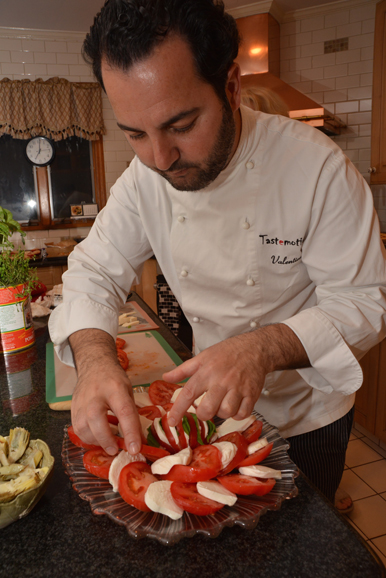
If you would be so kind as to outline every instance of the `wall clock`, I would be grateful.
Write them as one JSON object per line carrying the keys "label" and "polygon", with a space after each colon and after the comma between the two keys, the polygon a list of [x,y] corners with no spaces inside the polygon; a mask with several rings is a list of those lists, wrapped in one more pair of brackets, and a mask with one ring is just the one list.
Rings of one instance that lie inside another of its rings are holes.
{"label": "wall clock", "polygon": [[52,163],[54,159],[55,155],[55,151],[53,142],[48,138],[44,136],[37,136],[29,140],[26,146],[25,150],[27,158],[33,165],[38,166],[46,166]]}

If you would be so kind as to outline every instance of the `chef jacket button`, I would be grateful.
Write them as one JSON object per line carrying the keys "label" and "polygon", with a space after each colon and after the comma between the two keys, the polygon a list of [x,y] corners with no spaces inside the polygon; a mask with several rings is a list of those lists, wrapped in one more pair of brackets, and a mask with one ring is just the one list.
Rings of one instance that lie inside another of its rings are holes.
{"label": "chef jacket button", "polygon": [[267,397],[271,394],[270,393],[269,391],[265,389],[265,390],[262,391],[262,394]]}
{"label": "chef jacket button", "polygon": [[192,321],[195,323],[197,323],[201,320],[197,317],[193,317]]}
{"label": "chef jacket button", "polygon": [[255,284],[254,280],[252,278],[248,278],[248,280],[246,282],[247,285],[250,286],[254,286]]}
{"label": "chef jacket button", "polygon": [[257,322],[253,321],[250,322],[250,327],[252,328],[256,328],[257,326]]}
{"label": "chef jacket button", "polygon": [[186,270],[182,270],[181,272],[181,276],[183,277],[187,277],[188,275],[188,271]]}
{"label": "chef jacket button", "polygon": [[179,215],[177,219],[179,221],[177,222],[183,223],[185,221],[185,217],[183,215]]}
{"label": "chef jacket button", "polygon": [[244,221],[242,225],[243,229],[248,230],[250,227],[250,223],[249,225],[248,221]]}
{"label": "chef jacket button", "polygon": [[254,162],[250,161],[248,161],[245,166],[246,166],[247,169],[251,169],[254,168]]}

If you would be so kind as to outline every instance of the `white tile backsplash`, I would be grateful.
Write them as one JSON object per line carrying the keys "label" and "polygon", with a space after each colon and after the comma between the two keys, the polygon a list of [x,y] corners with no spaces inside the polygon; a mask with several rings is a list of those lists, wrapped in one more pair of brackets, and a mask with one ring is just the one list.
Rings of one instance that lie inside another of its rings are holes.
{"label": "white tile backsplash", "polygon": [[[375,14],[376,0],[349,0],[330,7],[317,6],[312,17],[305,11],[299,10],[293,13],[290,20],[281,25],[281,40],[285,42],[285,46],[301,45],[301,56],[289,54],[287,50],[282,51],[281,63],[288,65],[280,76],[287,82],[298,89],[301,81],[306,95],[323,105],[349,125],[340,137],[333,137],[335,141],[345,152],[368,181],[367,171],[370,155],[372,81]],[[329,54],[319,53],[320,47],[324,47],[324,41],[348,37],[349,50]],[[307,80],[312,80],[311,90],[307,91]],[[312,36],[307,46],[307,35],[310,31]],[[309,65],[308,57],[312,58],[311,69]]]}

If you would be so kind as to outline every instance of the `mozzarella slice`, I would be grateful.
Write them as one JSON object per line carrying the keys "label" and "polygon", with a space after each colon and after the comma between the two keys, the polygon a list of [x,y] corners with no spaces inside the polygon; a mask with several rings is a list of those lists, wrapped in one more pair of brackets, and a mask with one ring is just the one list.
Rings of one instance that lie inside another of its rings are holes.
{"label": "mozzarella slice", "polygon": [[268,445],[268,441],[267,438],[261,438],[250,444],[249,443],[248,450],[248,455],[250,455]]}
{"label": "mozzarella slice", "polygon": [[118,487],[119,477],[120,473],[124,466],[130,463],[139,461],[146,462],[146,458],[141,454],[132,455],[122,449],[117,455],[112,462],[110,466],[109,473],[109,482],[113,487],[113,492],[118,492]]}
{"label": "mozzarella slice", "polygon": [[205,392],[195,400],[193,405],[197,408],[206,394],[206,392]]}
{"label": "mozzarella slice", "polygon": [[182,392],[183,388],[182,387],[178,389],[176,389],[173,393],[173,394],[171,398],[171,402],[174,403],[176,400],[179,394]]}
{"label": "mozzarella slice", "polygon": [[146,392],[134,392],[134,401],[136,405],[140,408],[149,406],[153,404],[150,399],[149,394]]}
{"label": "mozzarella slice", "polygon": [[166,475],[171,469],[175,465],[187,465],[191,462],[192,456],[192,451],[190,447],[188,447],[173,455],[163,457],[155,461],[151,466],[151,470],[153,474]]}
{"label": "mozzarella slice", "polygon": [[147,439],[148,433],[148,427],[152,425],[153,421],[149,419],[145,416],[139,415],[140,422],[143,435],[145,439]]}
{"label": "mozzarella slice", "polygon": [[257,465],[250,466],[243,466],[239,468],[239,472],[244,475],[265,479],[272,478],[277,479],[281,479],[282,475],[280,470],[276,470],[268,467]]}
{"label": "mozzarella slice", "polygon": [[[176,389],[173,394],[171,400],[172,403],[174,403],[179,395],[183,389],[182,386],[180,389]],[[187,410],[187,412],[192,413],[196,413],[196,409],[194,406],[190,406]]]}
{"label": "mozzarella slice", "polygon": [[174,502],[170,489],[172,482],[170,481],[158,481],[150,484],[145,494],[144,499],[146,504],[153,512],[157,512],[165,515],[174,520],[176,520],[182,517],[184,511]]}
{"label": "mozzarella slice", "polygon": [[[145,417],[146,416],[139,415],[139,418],[142,432],[145,439],[146,441],[149,432],[148,431],[149,426],[154,422]],[[119,423],[117,427],[118,428],[118,432],[121,437],[124,437],[120,423]],[[113,424],[110,424],[110,428],[111,426]]]}
{"label": "mozzarella slice", "polygon": [[211,444],[219,449],[221,453],[222,469],[226,468],[236,455],[237,451],[237,446],[231,442],[225,441]]}
{"label": "mozzarella slice", "polygon": [[210,480],[211,481],[197,482],[196,486],[198,493],[207,498],[215,501],[229,506],[233,506],[237,500],[237,496],[233,493],[228,490],[218,482]]}
{"label": "mozzarella slice", "polygon": [[235,420],[232,418],[225,420],[217,429],[218,436],[221,437],[229,433],[234,432],[242,432],[246,430],[256,419],[255,415],[251,415],[243,420]]}
{"label": "mozzarella slice", "polygon": [[166,413],[165,409],[161,406],[159,405],[154,406],[157,407],[159,410],[161,414],[161,417],[166,414]]}
{"label": "mozzarella slice", "polygon": [[161,423],[161,418],[155,418],[154,422],[153,422],[156,433],[157,434],[160,441],[170,446],[169,440],[167,438],[165,433],[162,428]]}

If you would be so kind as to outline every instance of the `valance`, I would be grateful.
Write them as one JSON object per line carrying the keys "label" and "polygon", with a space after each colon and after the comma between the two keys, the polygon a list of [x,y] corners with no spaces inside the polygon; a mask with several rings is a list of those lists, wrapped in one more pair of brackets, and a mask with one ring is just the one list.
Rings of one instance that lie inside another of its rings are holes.
{"label": "valance", "polygon": [[105,132],[103,120],[101,86],[97,83],[74,83],[62,78],[55,77],[45,81],[38,79],[32,82],[28,79],[18,80],[11,80],[7,78],[0,80],[0,135],[7,134],[19,139],[27,139],[39,135],[45,135],[56,141],[72,136],[78,136],[88,140],[98,140]]}

